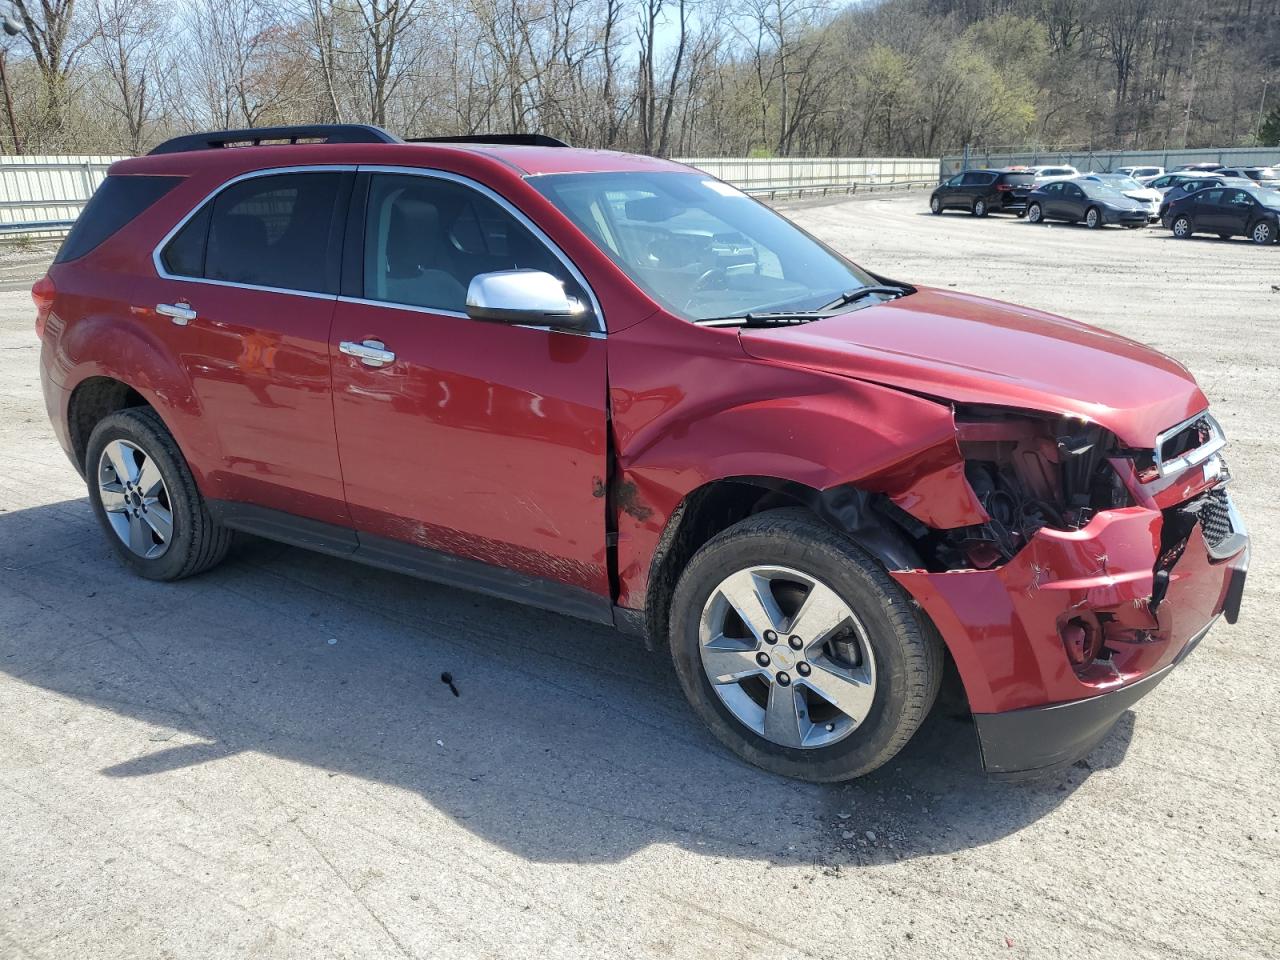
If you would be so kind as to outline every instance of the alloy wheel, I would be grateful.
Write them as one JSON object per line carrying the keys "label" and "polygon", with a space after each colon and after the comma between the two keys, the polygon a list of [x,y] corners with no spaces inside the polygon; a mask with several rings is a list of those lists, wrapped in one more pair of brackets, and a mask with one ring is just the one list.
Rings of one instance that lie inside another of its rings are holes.
{"label": "alloy wheel", "polygon": [[740,723],[768,741],[790,748],[811,749],[829,746],[847,737],[868,717],[876,691],[876,664],[865,629],[848,604],[829,586],[801,571],[778,566],[754,566],[728,575],[710,594],[700,619],[699,648],[705,674],[721,702]]}
{"label": "alloy wheel", "polygon": [[1273,233],[1271,225],[1266,222],[1261,222],[1256,224],[1252,232],[1252,238],[1255,243],[1262,245],[1271,243],[1273,239]]}
{"label": "alloy wheel", "polygon": [[1186,238],[1190,236],[1191,230],[1190,222],[1184,217],[1180,217],[1174,221],[1172,228],[1172,232],[1175,237],[1180,238]]}
{"label": "alloy wheel", "polygon": [[1099,214],[1096,208],[1091,208],[1086,215],[1086,224],[1091,229],[1096,229],[1099,225]]}
{"label": "alloy wheel", "polygon": [[1042,219],[1042,209],[1039,204],[1033,204],[1027,211],[1027,218],[1031,223],[1036,224],[1040,223]]}
{"label": "alloy wheel", "polygon": [[172,505],[167,488],[156,461],[137,445],[119,438],[108,443],[104,449],[98,464],[98,485],[99,497],[111,527],[117,536],[133,554],[146,559],[157,559],[167,551],[173,536]]}
{"label": "alloy wheel", "polygon": [[930,206],[932,213],[937,214],[941,213],[941,206],[940,201],[937,197],[933,197],[931,200]]}
{"label": "alloy wheel", "polygon": [[973,212],[975,216],[982,217],[986,215],[987,210],[985,201],[980,200],[975,203]]}

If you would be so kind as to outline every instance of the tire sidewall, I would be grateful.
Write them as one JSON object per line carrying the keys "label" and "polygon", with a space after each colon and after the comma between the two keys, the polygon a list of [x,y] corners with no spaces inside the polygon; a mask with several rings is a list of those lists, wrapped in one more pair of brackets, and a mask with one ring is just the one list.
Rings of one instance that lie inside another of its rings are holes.
{"label": "tire sidewall", "polygon": [[[193,497],[195,486],[187,465],[176,460],[164,441],[167,435],[158,416],[137,408],[114,413],[103,419],[92,432],[86,450],[85,471],[89,500],[95,515],[110,543],[122,560],[140,575],[148,579],[167,580],[176,578],[183,569],[191,552],[198,506]],[[136,555],[119,538],[111,525],[101,501],[98,480],[99,461],[105,446],[116,440],[126,440],[143,451],[159,468],[169,495],[173,524],[173,529],[168,548],[159,558],[149,559]]]}
{"label": "tire sidewall", "polygon": [[[881,765],[897,736],[908,694],[906,659],[897,638],[897,629],[886,613],[881,596],[871,579],[855,564],[819,543],[802,544],[764,535],[749,534],[719,543],[714,540],[695,557],[682,577],[673,600],[670,628],[671,651],[677,675],[693,708],[721,742],[748,761],[771,772],[810,781],[829,782],[849,779]],[[795,749],[774,744],[745,727],[719,698],[706,676],[699,651],[701,612],[712,590],[734,571],[760,564],[775,564],[805,572],[833,588],[863,622],[875,660],[876,691],[870,712],[859,727],[832,746],[813,749]],[[894,595],[893,602],[906,605],[905,596]]]}
{"label": "tire sidewall", "polygon": [[[1192,224],[1190,218],[1185,215],[1178,215],[1173,221],[1171,225],[1171,229],[1175,238],[1184,239],[1189,239],[1193,232]],[[1183,232],[1179,233],[1178,228],[1178,223],[1186,223],[1186,228]]]}
{"label": "tire sidewall", "polygon": [[942,211],[942,207],[940,199],[936,196],[931,198],[930,205],[931,212],[935,215],[939,215]]}
{"label": "tire sidewall", "polygon": [[1026,216],[1029,222],[1036,224],[1043,222],[1043,209],[1039,203],[1034,203],[1028,208]]}
{"label": "tire sidewall", "polygon": [[[1249,238],[1256,244],[1261,245],[1268,245],[1276,241],[1276,231],[1267,221],[1260,221],[1254,225]],[[1258,239],[1257,236],[1258,231],[1265,228],[1266,234],[1265,239]]]}
{"label": "tire sidewall", "polygon": [[987,205],[985,201],[980,199],[974,203],[973,214],[978,217],[984,217],[987,215],[988,211]]}
{"label": "tire sidewall", "polygon": [[[1095,206],[1086,211],[1086,215],[1085,222],[1088,229],[1100,229],[1103,223],[1101,213]],[[1094,218],[1090,220],[1091,215]]]}

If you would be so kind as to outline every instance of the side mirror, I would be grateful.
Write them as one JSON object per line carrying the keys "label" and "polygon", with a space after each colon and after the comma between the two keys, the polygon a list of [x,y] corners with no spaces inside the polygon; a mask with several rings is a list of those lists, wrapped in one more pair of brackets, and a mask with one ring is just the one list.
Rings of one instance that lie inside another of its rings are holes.
{"label": "side mirror", "polygon": [[470,280],[466,300],[466,312],[471,319],[578,330],[587,329],[593,316],[586,305],[566,293],[562,281],[545,272],[529,269],[517,269],[478,274]]}

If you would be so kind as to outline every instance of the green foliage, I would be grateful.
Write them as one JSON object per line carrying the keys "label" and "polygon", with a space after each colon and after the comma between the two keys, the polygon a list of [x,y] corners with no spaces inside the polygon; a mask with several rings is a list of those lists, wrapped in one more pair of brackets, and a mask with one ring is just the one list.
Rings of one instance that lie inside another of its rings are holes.
{"label": "green foliage", "polygon": [[1273,109],[1260,129],[1259,138],[1259,146],[1280,146],[1280,106]]}

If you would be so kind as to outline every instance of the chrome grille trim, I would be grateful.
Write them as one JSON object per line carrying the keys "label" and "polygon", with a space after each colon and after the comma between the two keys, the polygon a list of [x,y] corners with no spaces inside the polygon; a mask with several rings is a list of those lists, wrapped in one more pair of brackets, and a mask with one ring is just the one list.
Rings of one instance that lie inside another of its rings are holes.
{"label": "chrome grille trim", "polygon": [[[1225,436],[1219,423],[1208,411],[1204,411],[1158,434],[1155,440],[1154,461],[1158,474],[1162,478],[1177,474],[1206,461],[1224,447],[1226,443]],[[1193,449],[1167,460],[1162,457],[1165,444],[1186,430],[1201,422],[1206,425],[1209,435],[1208,440]]]}

